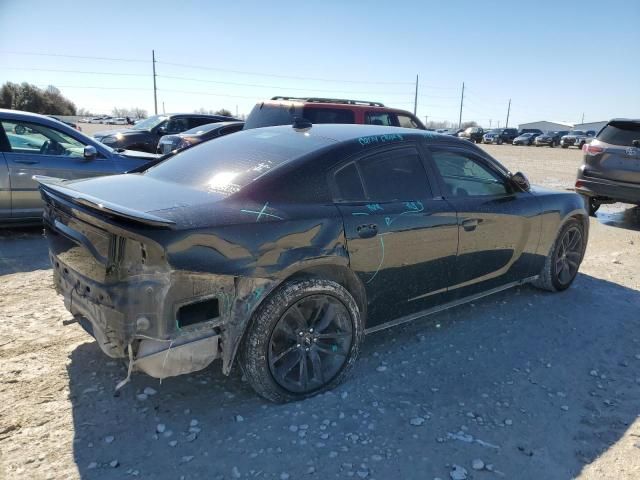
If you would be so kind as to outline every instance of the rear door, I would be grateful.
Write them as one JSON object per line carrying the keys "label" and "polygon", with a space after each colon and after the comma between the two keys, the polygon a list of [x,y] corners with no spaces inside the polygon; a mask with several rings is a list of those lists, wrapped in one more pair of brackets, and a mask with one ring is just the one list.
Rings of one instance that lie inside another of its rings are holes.
{"label": "rear door", "polygon": [[[595,176],[617,181],[629,183],[640,183],[640,145],[636,145],[640,140],[640,121],[613,121],[608,124],[599,134],[596,140],[591,143],[586,149],[585,162],[589,169],[589,176]],[[634,145],[635,140],[639,141]]]}
{"label": "rear door", "polygon": [[368,302],[367,329],[428,308],[446,301],[446,291],[451,281],[458,241],[457,219],[451,205],[435,194],[431,187],[420,150],[416,144],[377,149],[339,166],[330,176],[330,182],[333,186],[335,202],[343,217],[351,267],[361,279],[366,290]]}
{"label": "rear door", "polygon": [[87,161],[84,157],[85,144],[68,134],[52,127],[35,122],[27,122],[9,119],[0,121],[9,143],[9,150],[4,153],[11,187],[11,202],[12,218],[25,218],[40,217],[43,205],[37,184],[32,177],[38,175],[69,179],[81,178],[112,173],[114,169],[113,160],[101,158]]}
{"label": "rear door", "polygon": [[537,248],[541,225],[538,200],[531,193],[514,190],[503,172],[481,154],[463,146],[429,146],[434,167],[438,171],[444,198],[456,208],[459,221],[459,246],[454,278],[450,291],[456,298],[462,298],[480,293],[537,274],[542,266],[534,257]]}

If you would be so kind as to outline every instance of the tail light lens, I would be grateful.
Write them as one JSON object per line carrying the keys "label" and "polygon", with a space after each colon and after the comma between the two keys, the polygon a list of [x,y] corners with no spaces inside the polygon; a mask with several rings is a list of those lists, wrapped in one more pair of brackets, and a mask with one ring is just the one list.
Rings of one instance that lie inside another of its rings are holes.
{"label": "tail light lens", "polygon": [[591,155],[596,155],[601,153],[604,152],[604,148],[596,145],[588,144],[583,145],[583,150],[586,154]]}
{"label": "tail light lens", "polygon": [[575,183],[575,187],[578,188],[582,187],[583,186],[583,182],[581,180],[577,180]]}

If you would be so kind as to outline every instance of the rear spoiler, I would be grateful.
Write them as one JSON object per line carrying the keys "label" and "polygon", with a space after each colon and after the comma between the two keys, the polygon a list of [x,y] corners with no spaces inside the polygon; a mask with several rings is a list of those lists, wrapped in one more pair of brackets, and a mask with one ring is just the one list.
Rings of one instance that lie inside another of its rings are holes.
{"label": "rear spoiler", "polygon": [[175,225],[174,221],[144,212],[128,208],[111,202],[105,201],[70,188],[64,185],[64,180],[57,178],[44,176],[34,175],[33,179],[39,183],[41,191],[46,194],[54,196],[61,195],[75,203],[103,213],[123,218],[150,226],[170,228]]}

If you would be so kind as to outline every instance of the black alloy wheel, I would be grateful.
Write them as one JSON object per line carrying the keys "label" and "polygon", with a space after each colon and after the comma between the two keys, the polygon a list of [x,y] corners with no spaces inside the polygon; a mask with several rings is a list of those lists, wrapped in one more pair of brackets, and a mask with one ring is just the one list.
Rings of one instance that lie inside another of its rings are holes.
{"label": "black alloy wheel", "polygon": [[555,254],[554,263],[554,273],[560,288],[565,288],[572,282],[576,275],[583,255],[583,234],[579,227],[574,225],[564,231]]}
{"label": "black alloy wheel", "polygon": [[285,390],[299,394],[307,394],[322,387],[333,379],[345,365],[353,342],[353,330],[348,311],[344,304],[334,296],[319,294],[305,297],[289,307],[280,318],[273,330],[269,341],[268,358],[270,372],[276,383]]}

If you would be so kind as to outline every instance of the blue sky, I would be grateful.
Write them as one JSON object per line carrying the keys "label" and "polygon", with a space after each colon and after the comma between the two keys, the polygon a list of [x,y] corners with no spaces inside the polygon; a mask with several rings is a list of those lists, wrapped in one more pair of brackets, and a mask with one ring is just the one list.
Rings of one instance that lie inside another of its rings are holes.
{"label": "blue sky", "polygon": [[[485,125],[504,125],[508,99],[512,99],[510,124],[542,119],[579,122],[584,112],[585,121],[596,121],[618,116],[640,117],[640,1],[527,2],[456,1],[450,2],[398,1],[394,2],[336,1],[209,2],[119,1],[60,1],[0,0],[0,83],[7,81],[57,85],[77,106],[108,114],[113,107],[142,107],[153,113],[151,50],[156,49],[160,113],[163,100],[167,112],[225,108],[247,114],[256,101],[276,95],[332,96],[381,101],[392,106],[413,110],[415,74],[420,76],[418,115],[422,118],[457,121],[462,81],[466,86],[463,120],[476,120]],[[133,61],[106,60],[32,54],[119,58]]]}

